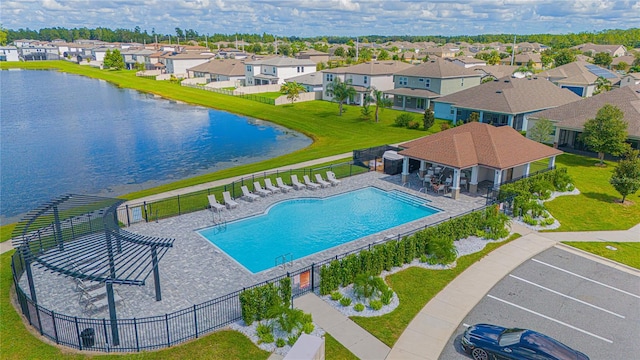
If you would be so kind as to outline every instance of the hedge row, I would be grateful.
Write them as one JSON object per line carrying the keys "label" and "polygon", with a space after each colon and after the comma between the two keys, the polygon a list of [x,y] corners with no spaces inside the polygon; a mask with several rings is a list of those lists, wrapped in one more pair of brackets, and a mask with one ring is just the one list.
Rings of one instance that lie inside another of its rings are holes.
{"label": "hedge row", "polygon": [[567,172],[567,168],[560,168],[539,174],[507,184],[501,186],[498,198],[502,200],[509,198],[513,198],[513,214],[517,216],[529,214],[535,217],[539,211],[544,212],[544,206],[537,203],[536,199],[544,200],[549,198],[553,190],[562,191],[573,190],[572,179]]}
{"label": "hedge row", "polygon": [[438,263],[447,264],[455,261],[457,254],[454,245],[454,241],[472,236],[479,235],[489,238],[498,238],[508,235],[508,217],[500,212],[497,206],[493,206],[484,210],[478,211],[450,220],[403,238],[399,241],[393,241],[374,246],[370,251],[366,250],[359,253],[350,255],[340,260],[335,260],[320,269],[321,280],[320,287],[320,294],[325,295],[329,294],[340,286],[346,286],[354,282],[358,275],[365,274],[376,276],[383,271],[409,263],[425,254],[429,263]]}
{"label": "hedge row", "polygon": [[287,277],[279,281],[278,287],[275,283],[270,283],[265,285],[245,290],[238,296],[241,304],[242,317],[246,325],[250,325],[255,321],[259,321],[270,317],[269,311],[275,308],[289,308],[291,299],[291,279]]}

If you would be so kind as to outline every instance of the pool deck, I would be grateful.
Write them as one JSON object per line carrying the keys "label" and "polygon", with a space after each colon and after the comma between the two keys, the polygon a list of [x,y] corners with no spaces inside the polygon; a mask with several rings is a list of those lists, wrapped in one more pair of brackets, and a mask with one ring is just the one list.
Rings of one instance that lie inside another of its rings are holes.
{"label": "pool deck", "polygon": [[[430,205],[443,211],[436,214],[293,261],[293,265],[285,269],[276,267],[253,275],[194,231],[214,225],[212,212],[207,210],[147,223],[134,224],[126,230],[142,235],[175,238],[174,247],[168,251],[159,264],[162,293],[162,301],[155,301],[153,277],[148,278],[145,286],[114,285],[114,290],[124,299],[117,307],[118,318],[136,318],[165,314],[190,307],[291,271],[371,243],[425,226],[470,210],[482,207],[485,203],[484,197],[462,193],[458,200],[451,199],[450,195],[437,195],[420,193],[417,181],[408,188],[400,186],[400,175],[390,176],[375,171],[343,179],[339,186],[316,190],[303,190],[269,196],[253,202],[240,201],[236,209],[222,211],[223,220],[230,221],[263,213],[272,205],[283,200],[305,197],[325,197],[370,186],[374,186],[384,190],[401,190],[426,199]],[[102,318],[108,316],[107,309],[89,314],[79,303],[79,295],[73,280],[34,267],[35,283],[39,303],[49,309],[72,316]],[[26,282],[23,276],[22,283],[26,290]]]}

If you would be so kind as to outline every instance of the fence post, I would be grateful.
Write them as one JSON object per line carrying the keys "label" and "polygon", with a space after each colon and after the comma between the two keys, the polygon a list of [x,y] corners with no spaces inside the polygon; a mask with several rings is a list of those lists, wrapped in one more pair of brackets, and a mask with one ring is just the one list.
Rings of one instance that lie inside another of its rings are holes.
{"label": "fence post", "polygon": [[312,263],[311,266],[311,291],[314,292],[315,290],[315,263]]}
{"label": "fence post", "polygon": [[108,352],[110,352],[109,342],[108,337],[108,333],[107,329],[106,320],[107,319],[103,318],[103,326],[105,337],[105,343],[107,351]]}
{"label": "fence post", "polygon": [[140,352],[139,339],[137,324],[136,318],[133,318],[134,329],[136,341],[136,351]]}
{"label": "fence post", "polygon": [[56,344],[59,344],[59,340],[58,335],[56,321],[55,312],[53,311],[51,311],[52,320],[53,324],[54,333]]}
{"label": "fence post", "polygon": [[194,316],[195,332],[195,337],[198,338],[198,323],[197,319],[196,304],[194,304],[193,307]]}
{"label": "fence post", "polygon": [[165,315],[165,319],[167,335],[167,347],[170,347],[170,338],[168,318],[168,314],[166,312]]}
{"label": "fence post", "polygon": [[148,222],[148,214],[146,201],[143,201],[144,214],[145,222]]}
{"label": "fence post", "polygon": [[180,196],[178,193],[177,197],[178,207],[178,215],[181,215],[180,199]]}
{"label": "fence post", "polygon": [[78,340],[79,350],[82,350],[82,344],[79,327],[78,322],[78,321],[77,317],[74,317],[75,326],[76,330],[77,338]]}
{"label": "fence post", "polygon": [[126,205],[125,206],[127,218],[127,226],[130,226],[130,221],[129,208],[128,204]]}

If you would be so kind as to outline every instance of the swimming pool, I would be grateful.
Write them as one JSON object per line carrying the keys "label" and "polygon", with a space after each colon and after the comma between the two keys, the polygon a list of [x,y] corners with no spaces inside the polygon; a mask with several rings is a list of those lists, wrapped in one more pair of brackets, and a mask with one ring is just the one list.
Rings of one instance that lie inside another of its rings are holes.
{"label": "swimming pool", "polygon": [[434,214],[440,211],[425,204],[427,200],[399,191],[385,191],[372,187],[369,187],[322,199],[306,198],[288,200],[275,204],[264,214],[200,230],[199,234],[212,243],[250,271],[256,273],[275,266],[275,259],[284,254],[290,254],[294,260],[409,222]]}

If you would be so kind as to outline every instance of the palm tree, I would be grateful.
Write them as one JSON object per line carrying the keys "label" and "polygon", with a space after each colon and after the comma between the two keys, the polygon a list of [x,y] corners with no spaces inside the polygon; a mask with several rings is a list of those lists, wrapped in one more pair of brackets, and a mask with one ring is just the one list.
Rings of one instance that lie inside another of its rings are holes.
{"label": "palm tree", "polygon": [[306,90],[304,86],[296,82],[286,82],[281,86],[280,91],[282,94],[286,94],[288,99],[290,100],[292,104],[293,104],[295,100],[299,98],[300,93],[305,92],[306,92]]}
{"label": "palm tree", "polygon": [[392,106],[392,101],[384,96],[383,92],[372,87],[372,91],[373,97],[375,101],[375,119],[376,123],[379,122],[379,110],[384,110],[384,108],[388,108]]}
{"label": "palm tree", "polygon": [[333,101],[338,102],[339,106],[339,115],[341,116],[343,112],[343,103],[348,100],[354,98],[356,94],[356,89],[350,84],[352,83],[351,79],[347,80],[344,83],[340,78],[336,77],[333,82],[329,83],[327,87],[327,91],[328,95],[333,97]]}
{"label": "palm tree", "polygon": [[601,76],[599,77],[598,77],[595,83],[596,87],[594,94],[597,94],[611,90],[612,84],[611,86],[611,82],[607,79]]}

